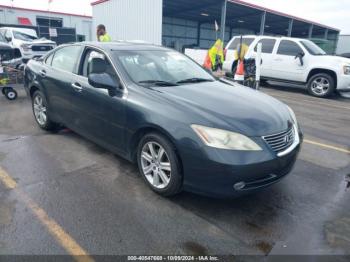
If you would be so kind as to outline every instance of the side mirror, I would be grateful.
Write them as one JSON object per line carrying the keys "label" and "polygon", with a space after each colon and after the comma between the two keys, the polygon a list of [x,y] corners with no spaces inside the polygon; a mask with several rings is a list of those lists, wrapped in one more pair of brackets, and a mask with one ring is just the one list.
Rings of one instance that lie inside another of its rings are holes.
{"label": "side mirror", "polygon": [[95,88],[106,89],[108,90],[110,96],[115,96],[118,89],[119,91],[121,88],[120,82],[113,78],[113,77],[106,73],[92,73],[88,75],[88,83]]}
{"label": "side mirror", "polygon": [[303,52],[298,53],[295,57],[295,59],[299,58],[299,60],[302,67],[304,65],[303,60],[304,55],[305,57],[305,53]]}
{"label": "side mirror", "polygon": [[11,42],[12,41],[12,37],[5,36],[5,38],[7,42]]}

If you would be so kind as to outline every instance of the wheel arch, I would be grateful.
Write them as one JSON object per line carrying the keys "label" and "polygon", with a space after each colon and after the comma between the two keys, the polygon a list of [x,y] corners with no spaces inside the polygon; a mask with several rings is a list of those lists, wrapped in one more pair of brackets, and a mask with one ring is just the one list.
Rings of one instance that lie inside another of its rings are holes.
{"label": "wheel arch", "polygon": [[180,167],[182,173],[183,169],[182,160],[177,147],[176,148],[176,143],[174,137],[162,127],[155,125],[148,125],[142,127],[137,130],[131,138],[129,143],[129,147],[130,157],[131,161],[135,163],[137,162],[137,150],[139,143],[143,137],[147,134],[152,133],[157,133],[163,136],[168,139],[173,146],[175,150],[175,153],[179,161]]}
{"label": "wheel arch", "polygon": [[31,99],[32,98],[35,92],[35,91],[40,90],[41,92],[41,89],[36,85],[31,85],[29,89],[29,94]]}
{"label": "wheel arch", "polygon": [[329,69],[319,68],[315,68],[311,70],[308,75],[307,79],[307,83],[308,83],[311,77],[317,74],[322,73],[328,74],[333,77],[333,78],[335,82],[335,88],[337,88],[337,75],[335,71]]}

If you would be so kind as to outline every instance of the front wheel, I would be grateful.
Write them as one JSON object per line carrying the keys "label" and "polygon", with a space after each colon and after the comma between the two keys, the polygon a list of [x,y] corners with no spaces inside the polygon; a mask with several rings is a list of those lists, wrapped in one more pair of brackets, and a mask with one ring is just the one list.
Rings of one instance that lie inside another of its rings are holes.
{"label": "front wheel", "polygon": [[171,196],[180,192],[182,185],[182,177],[180,164],[173,145],[164,137],[156,133],[152,133],[144,136],[139,143],[137,157],[139,170],[142,176],[151,189],[157,193],[164,196]]}
{"label": "front wheel", "polygon": [[56,131],[59,125],[52,121],[49,116],[48,113],[48,107],[46,99],[44,95],[41,91],[37,90],[38,91],[35,91],[32,97],[32,107],[34,116],[36,121],[40,128],[41,128],[48,131]]}
{"label": "front wheel", "polygon": [[318,97],[324,98],[329,96],[333,94],[335,90],[335,82],[334,78],[330,75],[326,73],[318,73],[320,74],[316,74],[309,79],[307,86],[308,92],[312,95]]}

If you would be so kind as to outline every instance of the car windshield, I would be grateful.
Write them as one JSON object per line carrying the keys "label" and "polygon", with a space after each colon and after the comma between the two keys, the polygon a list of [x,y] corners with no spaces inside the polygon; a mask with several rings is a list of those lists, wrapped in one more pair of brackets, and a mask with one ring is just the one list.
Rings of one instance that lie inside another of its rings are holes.
{"label": "car windshield", "polygon": [[0,42],[2,42],[7,43],[7,42],[3,35],[0,33]]}
{"label": "car windshield", "polygon": [[13,31],[14,38],[17,39],[25,41],[29,41],[30,42],[37,39],[38,38],[33,35],[27,34],[23,32],[15,31]]}
{"label": "car windshield", "polygon": [[113,51],[113,56],[121,65],[135,83],[146,86],[175,86],[183,84],[190,84],[204,82],[215,81],[214,77],[206,71],[200,66],[184,55],[175,51],[161,50],[148,50],[146,51]]}
{"label": "car windshield", "polygon": [[307,50],[311,55],[326,55],[326,52],[323,50],[318,46],[314,43],[310,41],[301,41],[301,43]]}

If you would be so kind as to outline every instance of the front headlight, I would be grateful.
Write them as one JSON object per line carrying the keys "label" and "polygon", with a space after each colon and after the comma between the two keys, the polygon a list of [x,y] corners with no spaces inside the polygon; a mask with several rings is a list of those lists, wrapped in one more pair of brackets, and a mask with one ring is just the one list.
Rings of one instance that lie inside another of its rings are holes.
{"label": "front headlight", "polygon": [[292,120],[295,125],[298,131],[299,127],[298,129],[298,124],[295,113],[294,112],[288,105],[287,107],[290,113],[290,117],[291,115]]}
{"label": "front headlight", "polygon": [[344,73],[346,75],[350,75],[350,66],[348,65],[343,67]]}
{"label": "front headlight", "polygon": [[191,127],[206,145],[211,147],[223,149],[237,150],[252,151],[262,151],[261,147],[248,137],[241,134],[229,131],[208,127],[193,124]]}

